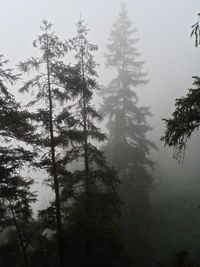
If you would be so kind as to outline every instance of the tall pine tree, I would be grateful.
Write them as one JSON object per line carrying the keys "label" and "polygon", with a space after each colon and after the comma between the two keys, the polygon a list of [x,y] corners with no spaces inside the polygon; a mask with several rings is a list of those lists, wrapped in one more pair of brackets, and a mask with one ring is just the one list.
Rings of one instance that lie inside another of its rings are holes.
{"label": "tall pine tree", "polygon": [[147,133],[151,128],[147,122],[147,117],[151,115],[148,107],[139,106],[136,90],[139,86],[147,84],[147,73],[143,71],[144,66],[144,62],[139,59],[140,54],[136,46],[139,39],[133,36],[137,30],[133,28],[128,16],[128,11],[126,5],[122,4],[120,13],[115,23],[113,24],[107,45],[106,60],[106,66],[110,68],[116,72],[116,77],[112,79],[108,86],[103,93],[103,103],[102,108],[103,114],[107,117],[108,141],[106,147],[108,158],[111,164],[118,172],[119,177],[122,183],[120,189],[121,196],[124,203],[124,215],[122,218],[122,223],[124,230],[124,234],[126,238],[125,242],[129,248],[130,252],[133,256],[135,261],[140,261],[144,256],[144,243],[147,242],[144,229],[147,225],[146,220],[148,220],[149,206],[149,190],[151,187],[153,179],[149,172],[149,168],[153,168],[153,164],[149,157],[150,150],[156,146],[146,137]]}
{"label": "tall pine tree", "polygon": [[69,218],[68,236],[65,238],[69,241],[68,250],[68,258],[71,266],[122,266],[122,251],[118,226],[116,222],[118,217],[120,201],[116,189],[119,182],[114,173],[107,165],[104,154],[98,149],[97,144],[105,139],[105,136],[94,123],[102,119],[92,104],[93,93],[100,89],[97,78],[98,78],[96,70],[97,65],[94,59],[93,52],[97,51],[97,46],[90,43],[87,38],[88,30],[82,19],[77,23],[77,35],[71,40],[72,46],[75,51],[76,68],[78,73],[76,84],[78,94],[74,100],[74,116],[78,122],[77,128],[82,138],[77,150],[77,157],[79,170],[74,171],[72,177],[74,185],[74,192],[70,207]]}
{"label": "tall pine tree", "polygon": [[71,67],[64,64],[62,60],[64,57],[68,49],[66,42],[61,42],[52,29],[52,25],[46,21],[43,21],[41,28],[41,34],[33,43],[34,47],[38,48],[40,52],[40,57],[31,57],[27,60],[19,64],[19,69],[25,73],[36,73],[31,79],[24,83],[23,87],[19,90],[22,92],[34,92],[35,94],[34,99],[28,104],[32,109],[32,119],[37,129],[36,133],[35,144],[40,150],[41,158],[36,166],[44,170],[46,170],[49,175],[47,182],[55,192],[55,201],[53,201],[53,205],[46,210],[46,214],[53,216],[55,224],[48,226],[51,227],[54,225],[57,233],[56,238],[57,242],[58,260],[58,266],[64,266],[64,252],[65,248],[63,234],[63,230],[61,206],[61,188],[63,180],[68,180],[69,174],[64,166],[68,163],[68,156],[62,153],[61,149],[69,144],[70,140],[76,137],[75,132],[71,131],[71,128],[75,122],[65,105],[70,98],[70,88],[73,88],[71,81],[74,77],[73,71]]}

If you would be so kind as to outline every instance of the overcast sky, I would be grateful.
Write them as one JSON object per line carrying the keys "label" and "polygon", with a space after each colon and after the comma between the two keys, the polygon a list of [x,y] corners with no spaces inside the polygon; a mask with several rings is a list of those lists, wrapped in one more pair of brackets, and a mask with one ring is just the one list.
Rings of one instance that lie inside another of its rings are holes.
{"label": "overcast sky", "polygon": [[[148,77],[151,81],[144,88],[140,89],[142,94],[141,101],[151,106],[153,113],[157,113],[162,106],[161,116],[172,110],[174,98],[183,94],[192,82],[191,75],[199,74],[200,64],[199,55],[200,49],[194,47],[194,41],[189,38],[191,26],[197,19],[196,15],[200,10],[200,0],[127,0],[126,2],[130,11],[129,14],[134,27],[139,28],[136,36],[140,38],[138,47],[142,54],[141,58],[146,60],[146,69],[149,73]],[[103,52],[105,51],[105,43],[109,34],[111,24],[115,21],[120,9],[121,0],[11,0],[0,0],[1,11],[0,22],[0,34],[1,38],[0,47],[0,53],[4,54],[6,58],[10,59],[10,65],[13,66],[19,61],[25,59],[35,52],[31,44],[39,33],[39,29],[42,19],[46,19],[53,23],[56,33],[60,36],[65,38],[72,37],[75,29],[74,25],[82,13],[90,29],[90,40],[99,45],[99,51],[97,55],[97,61],[101,64],[99,70],[100,78],[103,83],[107,83],[109,79],[104,66]]]}
{"label": "overcast sky", "polygon": [[[200,0],[127,0],[129,15],[134,27],[138,29],[136,36],[141,39],[137,46],[142,55],[140,58],[146,60],[145,69],[148,73],[149,83],[139,90],[140,100],[141,104],[151,106],[151,110],[154,115],[151,122],[154,127],[154,132],[158,140],[163,131],[162,126],[161,118],[166,117],[173,111],[175,98],[184,95],[192,83],[191,75],[199,75],[200,65],[200,47],[195,49],[194,40],[189,38],[191,27],[197,20],[197,15],[200,11]],[[39,33],[39,26],[44,18],[53,23],[56,33],[63,38],[71,38],[75,32],[75,25],[81,14],[90,28],[90,32],[89,36],[91,41],[99,46],[99,50],[97,54],[97,60],[100,64],[99,73],[101,83],[106,85],[110,78],[109,72],[105,68],[103,54],[105,51],[105,44],[109,34],[111,26],[115,21],[120,9],[121,0],[0,0],[1,15],[0,16],[0,34],[1,38],[0,47],[0,53],[10,60],[11,67],[35,53],[32,43]]]}

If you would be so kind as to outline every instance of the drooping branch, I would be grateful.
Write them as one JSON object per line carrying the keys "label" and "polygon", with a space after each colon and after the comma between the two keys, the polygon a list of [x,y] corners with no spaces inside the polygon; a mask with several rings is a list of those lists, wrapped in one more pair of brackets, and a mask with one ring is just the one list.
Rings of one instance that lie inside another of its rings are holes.
{"label": "drooping branch", "polygon": [[172,115],[170,119],[163,119],[165,123],[166,127],[165,134],[161,139],[164,143],[170,147],[174,147],[176,150],[178,156],[182,151],[186,149],[187,142],[193,132],[199,128],[200,124],[200,77],[194,76],[194,80],[193,85],[197,88],[193,89],[190,89],[186,96],[176,99],[175,106],[175,110]]}
{"label": "drooping branch", "polygon": [[198,21],[194,24],[192,26],[192,30],[190,36],[191,37],[195,36],[195,45],[197,48],[199,44],[200,46],[200,27],[199,23],[200,17],[200,13],[198,13]]}

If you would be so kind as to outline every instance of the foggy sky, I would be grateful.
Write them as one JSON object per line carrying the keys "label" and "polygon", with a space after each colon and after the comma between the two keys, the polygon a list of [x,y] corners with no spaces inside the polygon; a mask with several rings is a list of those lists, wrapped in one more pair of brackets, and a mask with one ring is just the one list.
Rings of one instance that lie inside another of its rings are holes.
{"label": "foggy sky", "polygon": [[[194,47],[194,41],[189,38],[191,26],[197,19],[196,15],[200,10],[200,2],[197,0],[127,0],[130,18],[134,27],[139,28],[136,36],[140,38],[138,47],[142,54],[140,58],[146,60],[145,68],[149,72],[148,77],[151,82],[143,88],[138,88],[141,93],[140,101],[146,104],[152,106],[152,111],[158,120],[162,117],[168,115],[173,109],[174,98],[183,94],[192,82],[191,76],[199,73],[200,65],[199,56],[200,50]],[[104,61],[103,54],[105,51],[105,43],[109,34],[111,25],[116,19],[119,12],[121,0],[115,0],[28,0],[0,0],[1,11],[0,22],[0,34],[1,38],[0,47],[0,53],[4,54],[6,58],[10,59],[10,65],[11,67],[35,53],[32,43],[39,33],[39,29],[42,19],[46,19],[53,23],[56,33],[63,38],[67,38],[72,37],[75,32],[75,25],[81,14],[90,28],[90,40],[94,43],[98,44],[99,48],[96,59],[101,64],[99,71],[100,79],[102,83],[106,84],[110,77],[104,67]]]}
{"label": "foggy sky", "polygon": [[[140,103],[146,105],[151,106],[151,110],[154,116],[149,120],[154,128],[153,133],[157,138],[154,142],[159,142],[159,138],[163,133],[163,129],[161,118],[168,117],[173,110],[175,98],[180,97],[186,93],[188,88],[192,85],[192,75],[199,75],[200,65],[200,48],[195,48],[194,44],[194,40],[189,38],[191,27],[197,20],[197,15],[200,11],[200,0],[127,0],[129,15],[134,27],[138,29],[136,35],[140,40],[137,46],[141,54],[141,60],[146,60],[145,69],[148,73],[149,83],[137,91],[140,97]],[[109,35],[111,26],[115,21],[118,15],[120,8],[121,0],[8,0],[0,0],[1,15],[0,18],[0,34],[1,38],[0,47],[0,54],[4,54],[5,58],[10,60],[9,66],[13,67],[19,62],[36,53],[32,45],[32,41],[36,38],[40,31],[39,27],[43,19],[47,19],[49,22],[53,23],[56,34],[62,38],[67,39],[74,36],[75,30],[75,24],[80,17],[80,13],[90,28],[89,39],[100,47],[95,60],[101,65],[99,69],[100,82],[106,85],[110,79],[110,73],[105,69],[104,65],[105,61],[103,55],[105,51],[105,44]]]}

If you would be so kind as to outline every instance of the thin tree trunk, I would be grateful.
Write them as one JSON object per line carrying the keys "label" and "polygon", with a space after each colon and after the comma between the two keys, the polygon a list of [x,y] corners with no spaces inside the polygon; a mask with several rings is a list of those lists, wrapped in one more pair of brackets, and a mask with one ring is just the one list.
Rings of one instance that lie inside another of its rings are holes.
{"label": "thin tree trunk", "polygon": [[87,127],[87,119],[85,98],[83,95],[83,123],[84,127],[83,132],[84,130],[84,157],[85,173],[85,177],[86,195],[86,210],[88,218],[89,220],[90,214],[89,202],[90,190],[89,171],[89,167],[88,150],[88,144]]}
{"label": "thin tree trunk", "polygon": [[[82,109],[83,117],[83,125],[84,143],[84,156],[85,174],[85,180],[86,198],[86,212],[89,219],[90,216],[89,199],[90,189],[89,172],[89,168],[88,149],[88,142],[87,123],[87,119],[86,100],[86,91],[85,93],[86,87],[85,76],[84,63],[83,54],[81,51],[81,69],[82,75],[83,89],[82,93],[83,101],[83,111]],[[82,41],[81,42],[81,46],[83,46]],[[82,50],[83,52],[83,49]]]}
{"label": "thin tree trunk", "polygon": [[27,259],[26,249],[24,243],[23,238],[20,231],[20,227],[19,226],[16,218],[15,215],[11,202],[10,203],[10,208],[12,215],[14,224],[16,228],[20,244],[20,245],[22,252],[24,262],[24,266],[27,267],[29,267],[28,258]]}
{"label": "thin tree trunk", "polygon": [[47,41],[47,54],[46,58],[47,68],[48,90],[49,98],[49,120],[50,134],[51,152],[52,168],[54,183],[55,198],[56,212],[57,233],[58,242],[59,260],[59,265],[60,267],[64,267],[64,254],[63,235],[61,218],[60,197],[59,184],[58,179],[56,166],[55,151],[54,135],[53,124],[53,114],[52,95],[51,91],[50,70],[49,62],[48,47],[48,39]]}
{"label": "thin tree trunk", "polygon": [[90,204],[91,200],[90,196],[91,192],[90,193],[91,187],[91,183],[89,175],[89,166],[88,147],[88,141],[87,122],[87,115],[86,94],[86,86],[85,77],[84,64],[83,55],[82,53],[81,64],[82,71],[83,91],[83,96],[82,94],[83,100],[83,111],[82,109],[83,115],[83,123],[84,143],[84,157],[85,177],[85,189],[86,197],[85,204],[87,219],[87,224],[88,224],[86,229],[88,230],[86,240],[86,250],[85,261],[85,265],[89,267],[93,266],[91,254],[92,250],[91,239],[90,241],[89,233],[91,218],[91,209]]}

